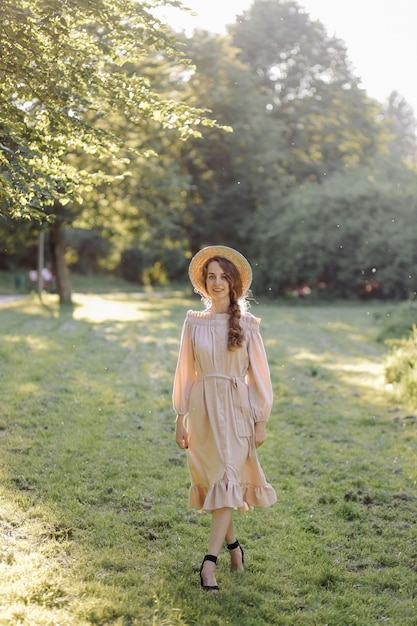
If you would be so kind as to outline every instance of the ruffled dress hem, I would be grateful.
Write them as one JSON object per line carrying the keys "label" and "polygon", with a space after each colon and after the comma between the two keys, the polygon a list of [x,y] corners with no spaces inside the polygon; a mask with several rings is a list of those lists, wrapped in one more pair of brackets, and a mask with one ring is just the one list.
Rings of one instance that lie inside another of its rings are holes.
{"label": "ruffled dress hem", "polygon": [[260,507],[268,507],[274,504],[277,499],[274,489],[268,484],[260,486],[247,483],[241,484],[229,480],[227,486],[223,480],[212,485],[209,489],[197,484],[192,486],[190,490],[190,494],[189,503],[191,507],[201,511],[211,511],[223,508],[228,507],[242,511],[246,511],[255,506]]}

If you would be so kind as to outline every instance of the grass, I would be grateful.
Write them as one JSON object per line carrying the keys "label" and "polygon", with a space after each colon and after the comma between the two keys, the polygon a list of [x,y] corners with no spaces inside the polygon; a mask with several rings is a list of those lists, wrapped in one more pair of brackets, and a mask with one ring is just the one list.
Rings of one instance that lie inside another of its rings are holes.
{"label": "grass", "polygon": [[219,557],[218,578],[222,591],[217,599],[201,592],[197,573],[206,547],[211,517],[187,509],[189,482],[184,453],[175,446],[171,391],[181,326],[186,309],[200,306],[197,300],[178,294],[76,294],[74,308],[59,308],[55,295],[10,302],[0,308],[0,625],[46,626],[53,625],[182,626],[265,625],[370,626],[383,623],[405,626],[416,624],[417,582],[416,482],[417,478],[416,416],[389,396],[383,380],[384,345],[377,342],[379,324],[388,309],[383,304],[305,306],[253,305],[252,311],[260,317],[274,385],[276,401],[260,456],[265,473],[278,492],[279,502],[272,508],[236,517],[238,536],[245,548],[246,573],[229,574],[226,550]]}

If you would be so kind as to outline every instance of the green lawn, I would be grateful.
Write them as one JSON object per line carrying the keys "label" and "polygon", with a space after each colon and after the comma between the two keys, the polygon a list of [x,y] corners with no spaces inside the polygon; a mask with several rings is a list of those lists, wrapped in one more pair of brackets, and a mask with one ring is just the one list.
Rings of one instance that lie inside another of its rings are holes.
{"label": "green lawn", "polygon": [[252,305],[252,312],[260,317],[275,390],[275,405],[268,428],[269,438],[260,451],[261,463],[280,500],[274,507],[236,516],[238,536],[245,549],[246,573],[229,574],[227,550],[221,554],[217,571],[221,592],[216,599],[200,590],[198,571],[206,546],[211,516],[197,514],[187,507],[189,482],[184,453],[174,445],[174,416],[171,406],[171,389],[182,321],[188,308],[199,308],[199,301],[180,294],[75,294],[73,309],[59,309],[56,296],[45,296],[43,303],[34,297],[0,306],[0,625],[55,626],[94,624],[138,625],[241,626],[284,625],[329,626],[417,625],[417,475],[416,416],[393,400],[383,381],[384,345],[376,341],[386,309],[383,305]]}

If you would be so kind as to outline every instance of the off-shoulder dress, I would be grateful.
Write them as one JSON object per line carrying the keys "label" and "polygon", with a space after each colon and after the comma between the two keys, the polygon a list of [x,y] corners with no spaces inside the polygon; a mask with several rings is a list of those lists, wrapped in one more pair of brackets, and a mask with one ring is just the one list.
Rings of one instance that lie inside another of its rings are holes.
{"label": "off-shoulder dress", "polygon": [[188,311],[182,330],[181,341],[174,381],[173,403],[176,413],[187,415],[188,444],[188,462],[191,479],[190,506],[199,510],[210,511],[225,507],[243,510],[253,506],[267,507],[276,502],[276,493],[266,479],[258,459],[254,441],[254,423],[268,420],[273,399],[269,368],[263,343],[259,329],[260,320],[249,313],[242,315],[240,323],[245,335],[243,346],[233,351],[227,350],[228,314]]}

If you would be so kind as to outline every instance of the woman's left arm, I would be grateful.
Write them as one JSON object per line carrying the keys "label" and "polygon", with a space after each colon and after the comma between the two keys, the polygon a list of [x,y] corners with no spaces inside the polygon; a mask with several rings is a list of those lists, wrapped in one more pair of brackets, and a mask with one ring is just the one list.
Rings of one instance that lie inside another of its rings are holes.
{"label": "woman's left arm", "polygon": [[273,394],[269,366],[263,341],[258,326],[250,331],[248,339],[248,350],[249,364],[247,376],[247,382],[249,389],[249,397],[255,424],[260,423],[265,423],[268,419],[272,408],[273,400]]}

